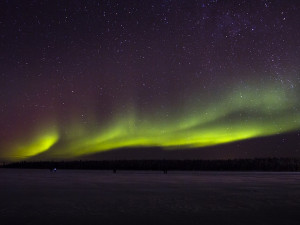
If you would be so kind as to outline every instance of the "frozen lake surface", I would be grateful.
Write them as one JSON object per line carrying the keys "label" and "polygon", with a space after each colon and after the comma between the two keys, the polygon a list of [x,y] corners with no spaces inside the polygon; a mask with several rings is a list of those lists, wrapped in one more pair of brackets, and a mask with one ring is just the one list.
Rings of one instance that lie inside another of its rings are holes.
{"label": "frozen lake surface", "polygon": [[300,173],[231,172],[170,172],[166,174],[159,172],[143,172],[119,171],[115,174],[109,171],[58,170],[55,174],[45,170],[0,169],[0,223],[4,225],[9,224],[37,224],[41,225],[60,224],[69,224],[73,225],[82,224],[131,224],[158,224],[170,225],[177,224],[213,224],[220,225],[224,224],[251,225],[270,224],[287,225],[300,224]]}

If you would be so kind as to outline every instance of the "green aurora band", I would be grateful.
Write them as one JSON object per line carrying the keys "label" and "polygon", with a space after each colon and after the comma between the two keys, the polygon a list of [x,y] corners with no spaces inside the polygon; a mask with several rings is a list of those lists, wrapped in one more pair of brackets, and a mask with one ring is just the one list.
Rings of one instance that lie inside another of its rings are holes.
{"label": "green aurora band", "polygon": [[109,150],[127,147],[160,147],[167,150],[195,148],[218,145],[257,137],[261,137],[279,134],[296,130],[300,128],[299,100],[299,91],[295,88],[289,88],[278,85],[273,85],[257,88],[257,85],[246,88],[236,89],[220,96],[209,103],[201,105],[201,99],[196,100],[200,104],[190,104],[186,100],[186,106],[181,106],[179,113],[166,115],[164,112],[140,113],[136,107],[131,106],[127,112],[116,113],[113,119],[101,124],[101,126],[94,126],[100,121],[91,121],[92,126],[86,126],[76,122],[62,129],[58,124],[44,125],[42,129],[37,129],[36,134],[27,140],[5,145],[7,151],[2,153],[1,158],[12,160],[24,159],[39,156],[43,159],[59,158],[63,159],[81,156]]}

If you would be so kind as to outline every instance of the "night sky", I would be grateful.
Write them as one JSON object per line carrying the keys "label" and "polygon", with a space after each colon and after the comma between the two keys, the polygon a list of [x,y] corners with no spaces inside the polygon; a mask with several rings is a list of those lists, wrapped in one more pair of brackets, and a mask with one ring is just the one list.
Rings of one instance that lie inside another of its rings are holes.
{"label": "night sky", "polygon": [[205,158],[270,157],[281,156],[300,157],[300,2],[296,0],[242,0],[238,1],[216,0],[158,0],[62,1],[25,1],[1,1],[0,14],[0,160],[67,159],[91,157],[95,159],[103,154],[109,154],[113,158],[120,154],[125,158],[135,154],[142,158],[155,158],[159,152],[167,158]]}

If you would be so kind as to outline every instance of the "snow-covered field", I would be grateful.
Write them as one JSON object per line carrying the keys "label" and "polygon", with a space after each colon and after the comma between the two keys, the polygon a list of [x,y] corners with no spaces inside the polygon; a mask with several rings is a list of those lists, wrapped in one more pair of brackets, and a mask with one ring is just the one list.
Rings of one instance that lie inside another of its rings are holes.
{"label": "snow-covered field", "polygon": [[110,171],[59,170],[55,173],[43,170],[0,169],[0,225],[22,224],[20,225],[32,224],[44,225],[53,224],[59,224],[73,225],[82,224],[86,225],[93,224],[131,224],[158,224],[170,225],[177,224],[213,224],[220,225],[225,224],[252,225],[269,224],[287,225],[300,224],[300,173],[269,173],[251,172],[247,173],[237,172],[170,172],[166,174],[159,172],[143,172],[119,171],[115,174]]}

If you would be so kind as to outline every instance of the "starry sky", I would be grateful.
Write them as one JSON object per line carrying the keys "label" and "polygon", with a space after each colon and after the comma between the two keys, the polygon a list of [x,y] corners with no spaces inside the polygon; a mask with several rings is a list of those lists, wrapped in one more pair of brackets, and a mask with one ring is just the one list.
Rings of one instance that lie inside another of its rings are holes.
{"label": "starry sky", "polygon": [[296,0],[238,0],[234,1],[218,0],[143,0],[64,1],[38,1],[9,0],[0,2],[0,160],[71,159],[88,157],[95,159],[104,155],[128,158],[137,155],[141,158],[155,158],[162,154],[166,158],[219,158],[300,156],[300,2]]}

